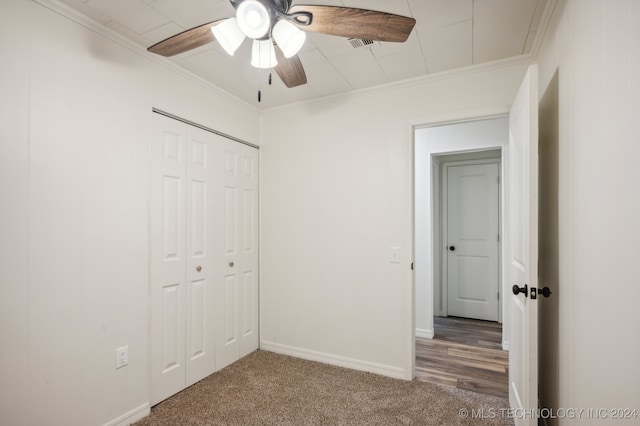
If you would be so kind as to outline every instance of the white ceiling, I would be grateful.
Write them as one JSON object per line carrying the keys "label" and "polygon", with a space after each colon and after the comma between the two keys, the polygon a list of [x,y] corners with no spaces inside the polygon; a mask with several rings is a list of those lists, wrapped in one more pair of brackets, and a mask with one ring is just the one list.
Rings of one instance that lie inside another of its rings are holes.
{"label": "white ceiling", "polygon": [[[299,56],[307,74],[308,84],[290,89],[285,87],[274,72],[271,86],[267,84],[268,70],[259,70],[250,66],[250,43],[246,40],[232,58],[215,42],[171,58],[173,62],[259,108],[267,108],[423,76],[430,74],[531,53],[537,34],[542,32],[541,23],[544,10],[550,0],[294,0],[293,4],[317,4],[372,9],[415,18],[417,23],[406,43],[378,43],[368,46],[355,48],[344,38],[310,32]],[[233,15],[235,11],[228,0],[59,0],[145,48],[157,42],[190,28]],[[262,91],[262,101],[258,104],[257,95],[259,85]]]}

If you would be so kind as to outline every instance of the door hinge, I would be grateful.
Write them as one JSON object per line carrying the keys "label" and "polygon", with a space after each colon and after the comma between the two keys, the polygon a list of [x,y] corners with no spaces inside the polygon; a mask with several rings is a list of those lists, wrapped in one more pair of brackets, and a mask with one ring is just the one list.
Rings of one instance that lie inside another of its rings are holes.
{"label": "door hinge", "polygon": [[411,269],[413,272],[414,268],[414,262],[412,262],[411,265]]}
{"label": "door hinge", "polygon": [[497,299],[500,300],[500,292],[498,292],[497,295]]}
{"label": "door hinge", "polygon": [[500,242],[500,234],[498,234],[497,237],[497,241]]}

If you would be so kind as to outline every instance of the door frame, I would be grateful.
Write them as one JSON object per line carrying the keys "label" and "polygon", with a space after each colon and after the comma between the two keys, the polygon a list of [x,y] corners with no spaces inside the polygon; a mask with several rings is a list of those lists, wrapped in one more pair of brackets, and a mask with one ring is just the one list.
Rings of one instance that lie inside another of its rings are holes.
{"label": "door frame", "polygon": [[[505,119],[508,123],[509,107],[499,108],[483,108],[476,110],[461,111],[451,114],[446,114],[423,121],[412,122],[413,180],[413,281],[413,309],[412,336],[431,339],[434,335],[433,320],[435,311],[433,302],[435,283],[440,281],[440,268],[436,266],[441,263],[440,242],[434,220],[439,220],[440,213],[434,201],[431,182],[439,180],[437,157],[448,154],[459,154],[501,149],[501,191],[500,195],[501,205],[501,217],[507,217],[506,188],[508,180],[508,140],[503,143],[488,143],[472,148],[465,149],[455,142],[434,146],[426,146],[420,143],[417,133],[421,130],[429,128],[496,119]],[[502,295],[506,294],[505,285],[506,279],[504,258],[508,244],[508,232],[503,219],[500,229],[502,243],[500,252],[502,284]],[[507,351],[510,346],[509,339],[510,333],[509,314],[506,304],[502,304],[501,310],[502,330],[502,348]],[[431,179],[429,185],[422,185],[421,181],[427,176]],[[427,298],[431,301],[420,308],[420,300]],[[411,366],[415,361],[415,353],[411,351]],[[420,199],[425,191],[429,195],[427,200]]]}
{"label": "door frame", "polygon": [[[439,204],[440,215],[434,216],[434,229],[440,230],[435,237],[436,245],[439,249],[440,262],[435,262],[436,250],[434,250],[434,274],[440,275],[440,281],[434,281],[434,316],[448,316],[448,272],[446,259],[448,235],[448,222],[447,218],[448,208],[448,192],[447,167],[469,165],[498,164],[498,229],[499,233],[498,250],[498,313],[497,322],[502,323],[503,281],[502,260],[502,225],[503,209],[502,190],[502,149],[489,149],[443,155],[436,155],[432,157],[437,161],[440,184],[434,179],[432,183],[433,187],[432,193],[439,195],[433,199]],[[455,160],[454,157],[460,157],[460,160]],[[439,269],[438,273],[435,269]]]}

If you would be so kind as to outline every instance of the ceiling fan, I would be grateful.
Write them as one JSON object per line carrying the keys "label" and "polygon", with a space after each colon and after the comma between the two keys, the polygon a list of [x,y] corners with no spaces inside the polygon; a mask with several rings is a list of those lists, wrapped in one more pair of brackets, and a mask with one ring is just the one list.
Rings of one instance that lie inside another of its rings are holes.
{"label": "ceiling fan", "polygon": [[230,0],[231,5],[236,9],[236,16],[210,22],[185,31],[155,44],[147,49],[150,52],[168,57],[182,53],[217,40],[231,56],[246,38],[253,39],[251,64],[258,68],[273,68],[286,86],[290,88],[306,84],[307,80],[304,69],[297,53],[304,43],[306,36],[305,31],[315,32],[344,37],[375,41],[396,42],[406,41],[416,22],[413,18],[372,10],[335,6],[311,5],[291,5],[292,0]]}

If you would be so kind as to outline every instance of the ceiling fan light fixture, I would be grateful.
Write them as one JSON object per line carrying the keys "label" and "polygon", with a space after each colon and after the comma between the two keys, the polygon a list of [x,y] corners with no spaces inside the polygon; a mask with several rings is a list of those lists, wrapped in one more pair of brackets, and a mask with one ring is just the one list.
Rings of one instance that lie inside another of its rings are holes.
{"label": "ceiling fan light fixture", "polygon": [[264,4],[256,0],[245,0],[237,7],[236,16],[238,25],[242,32],[248,37],[254,39],[260,39],[267,35],[271,27],[271,16]]}
{"label": "ceiling fan light fixture", "polygon": [[230,56],[233,56],[236,51],[245,39],[245,34],[243,33],[238,25],[236,18],[232,17],[211,28],[212,31],[216,39],[219,43]]}
{"label": "ceiling fan light fixture", "polygon": [[281,49],[286,58],[290,58],[299,52],[303,45],[306,39],[306,33],[297,28],[297,27],[286,20],[280,19],[273,28],[273,38]]}
{"label": "ceiling fan light fixture", "polygon": [[253,40],[251,65],[257,68],[261,68],[266,69],[275,67],[278,63],[275,54],[275,49],[271,40],[267,39],[265,40]]}

